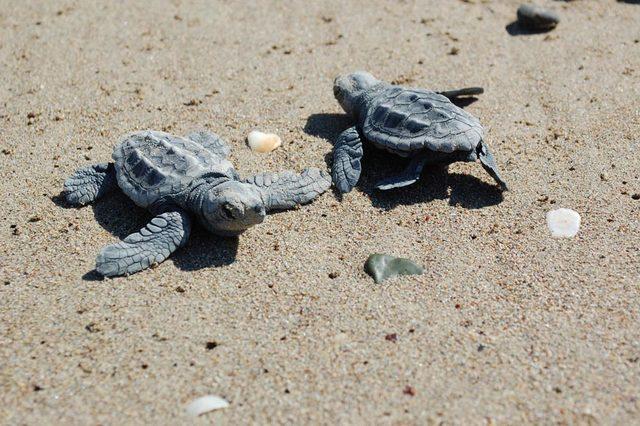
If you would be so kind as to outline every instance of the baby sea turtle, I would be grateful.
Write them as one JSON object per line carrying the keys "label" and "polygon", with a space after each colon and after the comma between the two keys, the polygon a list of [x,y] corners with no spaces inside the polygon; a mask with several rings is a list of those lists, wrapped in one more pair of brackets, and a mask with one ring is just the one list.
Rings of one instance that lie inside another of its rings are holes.
{"label": "baby sea turtle", "polygon": [[342,107],[355,121],[356,125],[342,132],[335,143],[333,158],[333,180],[338,190],[343,193],[351,191],[358,181],[361,174],[362,142],[366,140],[379,148],[400,156],[410,158],[409,164],[402,174],[385,179],[377,183],[376,188],[383,190],[402,187],[415,183],[419,179],[424,166],[428,164],[448,164],[459,161],[480,161],[485,170],[506,190],[507,185],[500,176],[493,156],[483,138],[483,129],[477,119],[452,103],[450,99],[458,96],[482,93],[482,89],[472,88],[438,93],[421,89],[406,88],[379,81],[367,72],[360,71],[336,78],[334,82],[334,95]]}
{"label": "baby sea turtle", "polygon": [[275,173],[264,173],[242,180],[227,159],[230,149],[217,135],[202,131],[181,137],[158,131],[143,131],[129,134],[116,146],[112,155],[114,162],[92,165],[79,169],[64,183],[64,193],[68,203],[80,206],[95,201],[106,193],[118,187],[139,206],[150,210],[156,216],[139,231],[128,236],[121,242],[104,247],[97,256],[96,271],[105,276],[111,276],[131,274],[163,261],[174,251],[186,243],[191,229],[191,216],[195,216],[212,233],[224,236],[234,236],[263,221],[267,211],[289,209],[312,201],[329,188],[332,183],[327,173],[315,168],[304,170],[300,175],[290,171]]}

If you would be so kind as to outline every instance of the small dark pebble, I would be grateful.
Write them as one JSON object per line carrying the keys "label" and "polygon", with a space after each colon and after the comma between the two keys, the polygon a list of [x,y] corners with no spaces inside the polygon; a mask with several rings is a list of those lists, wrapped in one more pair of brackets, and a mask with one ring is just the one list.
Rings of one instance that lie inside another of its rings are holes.
{"label": "small dark pebble", "polygon": [[179,293],[184,293],[185,291],[185,289],[183,287],[179,286],[175,288],[175,291]]}
{"label": "small dark pebble", "polygon": [[393,342],[397,342],[397,333],[390,333],[392,334],[388,334],[385,336],[385,340]]}
{"label": "small dark pebble", "polygon": [[158,333],[154,333],[152,336],[156,341],[163,342],[169,340],[165,337],[161,337]]}
{"label": "small dark pebble", "polygon": [[481,344],[479,344],[477,348],[478,353],[479,352],[481,352],[487,347]]}
{"label": "small dark pebble", "polygon": [[403,394],[411,396],[415,396],[416,393],[415,389],[411,386],[407,385],[403,390]]}
{"label": "small dark pebble", "polygon": [[33,388],[33,390],[37,392],[40,391],[44,390],[44,388],[38,385],[34,385]]}
{"label": "small dark pebble", "polygon": [[214,341],[211,341],[206,343],[206,348],[207,350],[211,350],[217,347],[218,345],[218,343]]}
{"label": "small dark pebble", "polygon": [[36,216],[31,217],[28,221],[32,223],[41,221],[42,219],[41,217],[36,215]]}
{"label": "small dark pebble", "polygon": [[635,193],[631,196],[632,198],[632,199],[636,200],[640,200],[640,193]]}
{"label": "small dark pebble", "polygon": [[524,4],[519,7],[517,11],[517,16],[519,25],[527,29],[539,31],[549,30],[555,28],[560,21],[559,17],[556,13],[532,4]]}
{"label": "small dark pebble", "polygon": [[340,276],[340,273],[338,272],[330,272],[328,275],[330,279],[334,279]]}
{"label": "small dark pebble", "polygon": [[85,326],[85,329],[91,333],[94,333],[100,331],[100,329],[97,325],[96,323],[90,323]]}

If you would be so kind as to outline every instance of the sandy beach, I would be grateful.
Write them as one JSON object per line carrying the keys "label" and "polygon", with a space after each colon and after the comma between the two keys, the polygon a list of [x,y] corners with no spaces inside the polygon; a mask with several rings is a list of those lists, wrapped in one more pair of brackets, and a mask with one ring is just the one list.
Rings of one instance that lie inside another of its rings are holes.
{"label": "sandy beach", "polygon": [[[540,35],[509,32],[519,0],[332,1],[32,1],[0,0],[0,219],[0,424],[21,424],[634,424],[640,417],[640,5],[612,0],[536,1],[561,16],[557,29]],[[436,90],[482,85],[486,91],[464,109],[479,118],[510,190],[502,194],[477,162],[427,169],[418,184],[392,192],[375,191],[375,182],[402,169],[402,162],[368,149],[358,188],[341,198],[330,191],[303,208],[269,216],[237,239],[216,237],[196,226],[188,244],[159,266],[127,277],[101,280],[93,270],[99,249],[141,228],[151,216],[119,192],[83,208],[69,208],[59,196],[65,179],[79,167],[108,160],[120,137],[135,130],[155,129],[181,135],[200,128],[216,132],[232,146],[231,160],[241,174],[318,167],[329,170],[334,139],[351,124],[332,95],[333,78],[361,68],[388,82]],[[366,258],[375,251],[411,258],[426,268],[423,275],[398,277],[377,285],[362,269]],[[553,238],[545,225],[545,213],[562,206],[579,212],[583,225],[574,239]],[[225,398],[231,406],[193,419],[185,414],[184,405],[207,393]],[[281,135],[283,146],[269,154],[253,153],[244,141],[253,128]]]}

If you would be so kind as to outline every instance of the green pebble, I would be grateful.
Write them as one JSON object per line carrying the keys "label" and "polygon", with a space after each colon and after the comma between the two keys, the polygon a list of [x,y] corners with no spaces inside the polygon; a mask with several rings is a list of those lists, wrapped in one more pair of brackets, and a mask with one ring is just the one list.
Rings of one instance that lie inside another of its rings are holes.
{"label": "green pebble", "polygon": [[424,269],[409,259],[395,257],[389,255],[376,253],[369,256],[365,264],[364,268],[367,273],[374,278],[376,283],[382,283],[385,279],[399,275],[419,275],[423,273]]}

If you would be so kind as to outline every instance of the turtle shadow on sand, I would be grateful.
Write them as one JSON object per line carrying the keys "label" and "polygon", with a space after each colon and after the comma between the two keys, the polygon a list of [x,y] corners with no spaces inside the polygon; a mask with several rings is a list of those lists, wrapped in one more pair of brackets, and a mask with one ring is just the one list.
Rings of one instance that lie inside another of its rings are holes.
{"label": "turtle shadow on sand", "polygon": [[345,130],[353,125],[353,120],[344,113],[320,113],[316,114],[311,114],[307,119],[304,130],[307,134],[325,139],[333,144],[339,135]]}
{"label": "turtle shadow on sand", "polygon": [[[190,237],[186,245],[175,252],[166,260],[171,261],[180,269],[184,271],[193,271],[213,267],[229,265],[235,261],[238,247],[238,237],[225,238],[214,235],[207,231],[195,220]],[[115,190],[94,203],[80,208],[91,208],[97,222],[116,238],[120,240],[144,227],[152,216],[148,211],[137,206],[120,191]],[[64,196],[60,194],[51,198],[57,206],[65,208],[78,208],[65,202]],[[85,274],[82,278],[91,281],[104,279],[94,269]],[[103,247],[95,247],[96,256]],[[107,244],[116,243],[115,239]]]}
{"label": "turtle shadow on sand", "polygon": [[365,145],[361,178],[355,188],[369,197],[373,206],[382,210],[391,210],[400,205],[409,205],[426,203],[436,200],[448,200],[449,205],[462,207],[468,209],[477,209],[499,204],[504,200],[502,192],[494,183],[488,183],[472,175],[449,172],[449,166],[427,166],[423,172],[420,181],[407,187],[384,191],[376,189],[376,184],[385,177],[399,173],[406,167],[408,160],[387,153]]}
{"label": "turtle shadow on sand", "polygon": [[451,99],[451,102],[455,105],[461,108],[463,108],[472,104],[480,99],[474,96],[465,96],[467,97],[463,97]]}
{"label": "turtle shadow on sand", "polygon": [[[419,182],[404,188],[386,191],[380,191],[375,188],[376,183],[385,177],[393,175],[404,169],[408,160],[374,148],[368,144],[364,144],[363,149],[362,173],[356,189],[367,195],[371,200],[374,206],[383,210],[390,210],[400,205],[408,205],[448,199],[451,206],[455,205],[470,209],[477,209],[499,204],[504,200],[502,192],[494,183],[488,183],[472,175],[453,173],[449,173],[447,166],[436,166],[426,167]],[[353,125],[352,120],[345,114],[313,114],[308,117],[304,130],[307,134],[325,139],[332,144],[342,132]],[[325,156],[325,161],[330,169],[332,164],[332,151]],[[337,197],[348,196],[334,191]]]}

